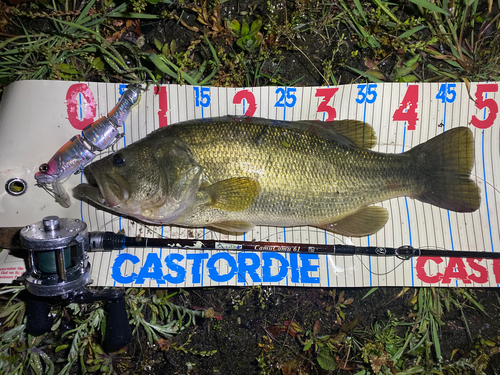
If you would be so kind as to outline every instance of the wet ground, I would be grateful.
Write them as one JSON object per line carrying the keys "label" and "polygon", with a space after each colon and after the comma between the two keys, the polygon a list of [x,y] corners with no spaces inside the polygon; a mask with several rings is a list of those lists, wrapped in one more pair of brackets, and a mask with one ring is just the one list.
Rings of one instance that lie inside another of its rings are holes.
{"label": "wet ground", "polygon": [[[197,325],[166,341],[148,344],[144,332],[139,330],[127,349],[128,360],[116,359],[122,365],[117,373],[132,374],[301,374],[355,373],[366,368],[376,372],[361,356],[367,345],[374,345],[382,339],[373,332],[392,321],[395,328],[393,334],[384,336],[386,341],[382,343],[388,352],[390,345],[401,346],[411,332],[408,327],[424,328],[415,325],[416,290],[410,289],[401,296],[402,288],[380,288],[365,298],[371,289],[344,289],[255,287],[242,288],[189,289],[180,292],[172,301],[181,306],[213,308],[221,319],[198,319]],[[187,72],[196,72],[206,59],[213,59],[206,45],[200,42],[206,34],[218,55],[219,67],[211,83],[218,86],[255,86],[272,84],[310,86],[354,83],[359,76],[350,67],[365,71],[375,59],[381,74],[389,77],[406,56],[389,42],[376,50],[360,44],[358,35],[353,29],[338,21],[341,5],[335,2],[329,3],[305,0],[287,1],[230,0],[220,2],[220,7],[214,9],[213,2],[180,2],[183,6],[171,6],[169,1],[148,6],[147,12],[164,16],[161,20],[141,19],[118,36],[122,42],[137,43],[140,37],[143,51],[158,50],[158,43],[169,48],[164,50]],[[476,290],[474,299],[483,305],[488,315],[484,314],[463,298],[455,298],[463,307],[463,313],[454,305],[442,315],[437,336],[444,360],[440,363],[445,366],[450,360],[467,359],[471,363],[486,352],[490,361],[484,371],[488,374],[500,374],[500,361],[495,349],[500,341],[500,301],[497,289]],[[252,22],[259,18],[263,20],[259,32],[266,37],[260,47],[244,50],[236,46],[237,36],[228,31],[227,24],[232,20]],[[438,362],[432,347],[428,352],[416,351],[404,356],[405,361],[417,366],[426,361],[422,358],[430,353],[427,363]],[[337,370],[324,370],[318,361],[318,353],[328,344]],[[407,3],[397,11],[407,19],[417,12],[414,4]],[[474,368],[465,366],[447,373],[475,373]],[[436,74],[423,68],[417,72],[427,78]],[[396,373],[389,363],[381,373]],[[46,27],[47,21],[37,20],[40,30]],[[384,32],[380,25],[373,25],[373,32]],[[430,338],[425,345],[431,348],[436,338]],[[175,82],[172,78],[164,77],[163,82]],[[396,326],[396,321],[413,325]],[[86,79],[99,79],[98,75],[90,75]]]}
{"label": "wet ground", "polygon": [[[155,39],[166,45],[175,42],[175,51],[185,51],[194,40],[198,40],[202,32],[208,35],[213,46],[219,53],[219,69],[212,83],[217,86],[260,86],[270,84],[293,84],[297,86],[315,86],[333,83],[332,76],[338,84],[351,83],[359,76],[344,66],[347,65],[366,70],[363,63],[364,56],[369,54],[369,49],[360,49],[352,44],[358,41],[354,32],[338,22],[340,11],[339,5],[305,1],[286,2],[279,1],[226,1],[221,3],[214,13],[211,7],[187,7],[181,8],[156,6],[154,12],[169,16],[163,20],[159,21],[142,20],[140,28],[145,39],[144,50],[155,49]],[[262,45],[252,50],[239,48],[235,43],[240,35],[236,32],[232,32],[226,27],[234,19],[242,24],[245,20],[250,24],[256,20],[262,20],[262,25],[258,32],[265,35]],[[192,59],[199,62],[212,56],[203,53],[198,44],[193,50]],[[204,18],[204,9],[210,9],[210,16],[200,23],[200,18]],[[390,61],[382,64],[389,71],[392,65]]]}
{"label": "wet ground", "polygon": [[[288,363],[293,362],[293,370],[285,374],[326,374],[331,372],[320,368],[314,349],[304,351],[304,344],[316,325],[320,327],[317,337],[330,335],[338,338],[344,327],[355,321],[338,345],[338,364],[347,359],[344,371],[337,367],[336,373],[356,373],[367,365],[360,360],[361,347],[375,342],[374,325],[386,323],[391,316],[408,323],[416,321],[411,316],[415,314],[412,289],[399,298],[402,288],[381,288],[362,300],[371,289],[365,288],[339,290],[314,288],[288,288],[261,287],[255,288],[224,288],[187,290],[178,298],[178,302],[190,306],[212,307],[221,314],[222,320],[199,320],[197,327],[172,338],[173,342],[183,343],[194,330],[189,346],[191,353],[171,349],[163,351],[157,347],[147,347],[141,339],[130,344],[130,354],[135,353],[137,359],[145,373],[164,374],[281,374],[280,370]],[[492,289],[477,291],[477,299],[486,309],[488,316],[475,309],[464,307],[464,316],[455,307],[441,317],[444,324],[439,329],[439,340],[445,365],[453,357],[454,361],[463,358],[478,358],[478,337],[495,342],[500,331],[498,291]],[[492,355],[486,374],[500,373],[500,363],[497,355]],[[204,357],[195,352],[218,350],[215,354]],[[397,327],[397,333],[403,337],[408,327]],[[339,298],[343,298],[345,307],[340,307]],[[339,310],[345,315],[339,320]],[[297,331],[297,335],[293,336],[289,331]],[[468,336],[466,324],[473,339]],[[351,346],[351,352],[347,353],[347,346]],[[293,320],[295,325],[286,325]]]}
{"label": "wet ground", "polygon": [[[190,345],[198,351],[218,350],[208,357],[169,350],[163,352],[156,350],[143,365],[153,373],[184,374],[251,374],[270,373],[297,374],[332,373],[318,365],[317,356],[321,345],[304,350],[312,332],[318,337],[330,336],[335,339],[337,371],[355,373],[365,368],[360,355],[367,343],[375,343],[374,326],[386,324],[392,318],[405,323],[415,322],[415,290],[409,290],[401,297],[402,288],[380,288],[364,299],[370,289],[355,289],[285,288],[264,287],[260,288],[222,288],[185,291],[179,301],[187,306],[213,307],[221,312],[222,320],[200,320]],[[386,79],[394,76],[397,65],[401,66],[407,56],[389,41],[376,49],[360,43],[359,34],[336,18],[340,13],[342,4],[299,0],[293,1],[223,1],[216,12],[204,17],[203,6],[179,9],[160,5],[154,9],[158,12],[167,12],[169,16],[161,21],[141,21],[141,29],[146,42],[144,48],[155,49],[155,39],[168,46],[175,40],[175,50],[184,52],[200,35],[200,30],[207,34],[219,54],[220,65],[213,84],[223,86],[255,86],[273,84],[304,86],[353,83],[360,77],[351,68],[365,71],[377,61],[378,77]],[[474,360],[480,356],[481,339],[497,343],[500,326],[497,316],[500,309],[498,291],[492,289],[477,291],[476,299],[484,306],[488,316],[461,299],[464,313],[452,306],[441,318],[438,337],[443,359],[442,365],[460,358]],[[261,48],[251,51],[239,49],[234,45],[237,37],[224,31],[224,22],[248,20],[249,24],[259,18],[263,20],[262,33],[266,35]],[[417,13],[415,5],[409,3],[399,7],[397,15],[411,22]],[[499,357],[492,354],[486,374],[500,373]],[[436,74],[422,66],[416,73],[428,79]],[[204,57],[197,46],[190,58],[201,63]],[[394,329],[405,340],[410,332],[404,326]],[[150,350],[136,343],[131,346],[132,353]],[[369,31],[384,33],[382,22]],[[383,373],[396,373],[395,369],[387,365]],[[182,343],[188,332],[173,339]],[[405,357],[410,362],[423,353],[413,352],[415,358]],[[460,374],[475,370],[464,366]],[[432,347],[433,338],[426,344]],[[438,362],[434,356],[429,362]]]}

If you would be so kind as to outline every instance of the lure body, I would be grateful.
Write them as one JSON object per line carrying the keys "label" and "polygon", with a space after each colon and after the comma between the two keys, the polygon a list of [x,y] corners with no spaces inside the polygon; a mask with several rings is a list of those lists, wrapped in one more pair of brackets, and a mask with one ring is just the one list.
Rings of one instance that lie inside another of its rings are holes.
{"label": "lure body", "polygon": [[37,185],[45,190],[51,195],[64,207],[70,207],[70,200],[68,195],[62,186],[63,180],[73,174],[80,173],[86,165],[96,157],[98,153],[114,145],[124,135],[119,131],[130,112],[140,99],[141,88],[133,85],[129,85],[114,108],[107,115],[102,117],[83,129],[81,135],[76,135],[60,148],[48,162],[40,165],[39,170],[35,175]]}

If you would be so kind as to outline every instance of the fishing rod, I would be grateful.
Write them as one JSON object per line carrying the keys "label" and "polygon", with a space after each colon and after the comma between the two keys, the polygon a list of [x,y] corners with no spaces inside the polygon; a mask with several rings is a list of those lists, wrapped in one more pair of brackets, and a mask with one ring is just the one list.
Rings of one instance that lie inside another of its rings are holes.
{"label": "fishing rod", "polygon": [[[141,237],[131,237],[124,234],[111,232],[91,232],[85,234],[87,245],[85,251],[92,252],[122,250],[129,247],[144,248],[165,248],[189,250],[214,250],[237,251],[278,252],[317,253],[337,255],[395,256],[400,259],[407,260],[413,257],[423,256],[428,257],[471,258],[484,259],[500,259],[500,252],[472,251],[460,251],[433,249],[421,249],[406,245],[398,247],[364,246],[359,246],[340,244],[331,245],[327,244],[313,244],[245,241],[231,241],[196,239],[176,239]],[[20,242],[20,232],[27,227],[15,227],[11,228],[0,228],[0,248],[17,249],[26,249]]]}
{"label": "fishing rod", "polygon": [[185,250],[207,250],[312,253],[335,255],[394,256],[402,260],[420,256],[487,259],[500,259],[500,253],[479,251],[456,251],[432,249],[420,249],[409,246],[393,247],[315,244],[268,242],[229,241],[197,239],[171,239],[165,238],[131,237],[121,233],[107,232],[88,232],[86,223],[78,219],[59,218],[58,216],[47,216],[42,221],[20,228],[0,228],[0,248],[28,251],[25,274],[21,277],[31,297],[28,301],[27,310],[27,329],[30,334],[39,335],[51,329],[53,323],[49,315],[51,304],[61,300],[67,303],[88,303],[96,301],[106,301],[108,311],[108,323],[106,333],[106,341],[111,348],[119,348],[124,346],[131,340],[131,330],[128,322],[123,292],[116,290],[91,290],[86,287],[91,283],[91,267],[87,253],[91,252],[121,250],[129,247],[140,248],[165,248]]}
{"label": "fishing rod", "polygon": [[418,256],[433,257],[469,258],[488,259],[500,259],[500,253],[480,251],[459,251],[432,249],[421,249],[406,245],[395,248],[391,247],[359,246],[340,244],[331,245],[323,244],[284,243],[274,242],[223,241],[217,240],[152,238],[146,237],[130,237],[120,233],[108,232],[89,232],[89,251],[104,251],[121,250],[128,247],[147,248],[167,248],[189,250],[215,250],[238,251],[277,252],[308,253],[317,253],[333,255],[395,256],[400,259],[405,260]]}

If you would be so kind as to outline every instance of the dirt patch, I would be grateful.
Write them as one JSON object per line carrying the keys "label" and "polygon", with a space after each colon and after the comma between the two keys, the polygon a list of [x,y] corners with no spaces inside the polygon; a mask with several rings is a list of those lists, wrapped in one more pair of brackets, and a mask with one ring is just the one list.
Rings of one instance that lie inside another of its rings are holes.
{"label": "dirt patch", "polygon": [[[165,351],[158,350],[158,346],[146,347],[142,339],[134,340],[129,347],[129,353],[140,363],[136,369],[158,374],[262,374],[280,374],[287,363],[294,362],[295,369],[290,374],[308,373],[327,374],[331,372],[320,367],[314,347],[304,350],[307,341],[316,325],[320,327],[316,337],[339,337],[343,325],[357,321],[338,345],[338,364],[347,359],[346,369],[339,373],[353,373],[367,367],[361,359],[362,348],[353,344],[346,359],[347,341],[365,344],[377,342],[373,327],[386,324],[391,316],[405,323],[414,323],[415,304],[411,300],[414,295],[411,290],[400,296],[401,288],[380,288],[364,299],[370,288],[340,290],[313,288],[256,287],[242,288],[190,289],[181,294],[177,301],[187,306],[197,306],[214,307],[222,315],[222,320],[199,320],[198,325],[173,338],[172,342],[183,343],[190,337],[188,354],[171,348]],[[454,361],[460,358],[470,358],[471,353],[477,353],[481,338],[495,343],[500,332],[500,323],[496,317],[498,313],[498,291],[491,289],[478,292],[476,298],[485,308],[489,316],[464,305],[464,315],[457,308],[443,314],[438,336],[443,358],[442,364],[448,363],[453,354]],[[487,373],[496,373],[499,363],[496,355],[492,357]],[[397,326],[397,334],[406,339],[409,331],[406,326]],[[214,350],[218,352],[203,357],[199,352],[209,352]],[[342,292],[344,307],[340,307],[339,297]],[[296,336],[290,334],[290,330],[295,330]]]}

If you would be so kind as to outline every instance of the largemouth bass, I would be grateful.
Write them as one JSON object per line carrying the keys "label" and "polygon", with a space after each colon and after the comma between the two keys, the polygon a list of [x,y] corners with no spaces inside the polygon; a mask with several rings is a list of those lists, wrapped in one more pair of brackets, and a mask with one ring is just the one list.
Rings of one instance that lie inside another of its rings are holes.
{"label": "largemouth bass", "polygon": [[376,143],[375,132],[369,124],[353,120],[326,122],[309,121],[287,122],[245,117],[223,117],[207,120],[190,121],[159,129],[137,142],[89,165],[87,172],[92,183],[77,186],[75,194],[110,210],[148,223],[160,225],[173,224],[193,227],[210,226],[229,231],[245,232],[257,225],[288,226],[310,225],[348,236],[363,236],[375,233],[385,225],[388,219],[388,210],[372,204],[404,195],[455,212],[472,212],[480,207],[480,190],[470,178],[474,157],[473,133],[466,127],[454,128],[402,154],[389,154],[369,151]]}

